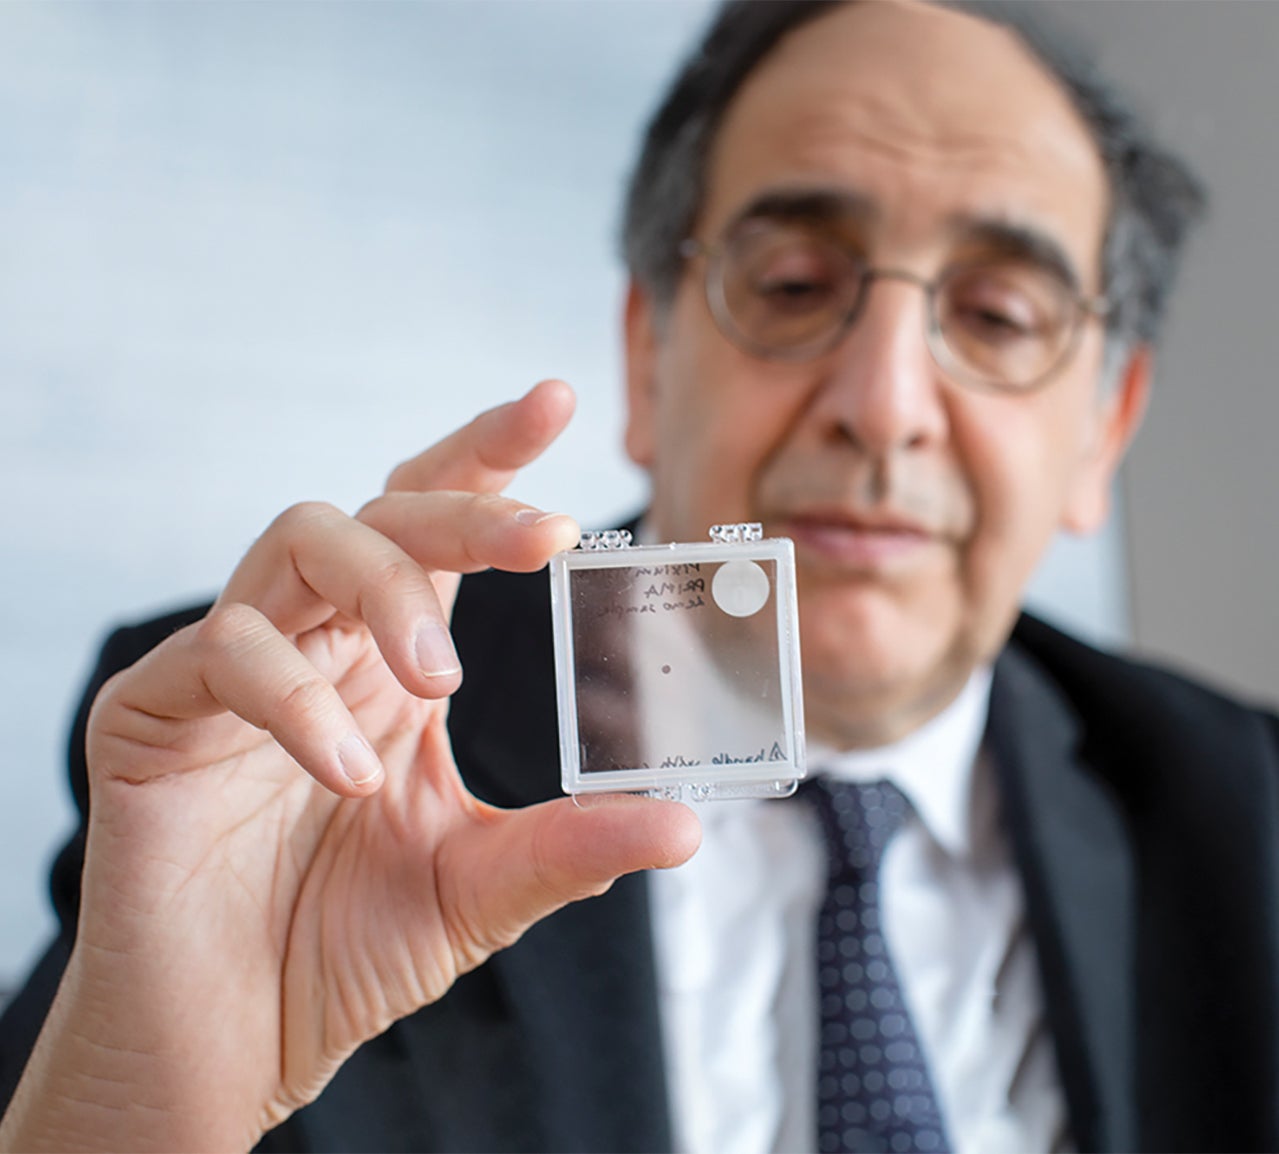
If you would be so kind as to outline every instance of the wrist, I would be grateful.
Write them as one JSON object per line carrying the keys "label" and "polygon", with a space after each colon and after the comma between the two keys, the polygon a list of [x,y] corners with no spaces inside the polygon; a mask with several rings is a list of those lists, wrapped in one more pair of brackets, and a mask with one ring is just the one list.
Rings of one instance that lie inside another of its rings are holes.
{"label": "wrist", "polygon": [[79,968],[74,954],[11,1102],[0,1123],[0,1151],[250,1150],[263,1132],[257,1117],[246,1123],[246,1112],[229,1099],[215,1070],[202,1070],[198,1054],[152,1045],[135,1030],[118,1003],[101,996]]}

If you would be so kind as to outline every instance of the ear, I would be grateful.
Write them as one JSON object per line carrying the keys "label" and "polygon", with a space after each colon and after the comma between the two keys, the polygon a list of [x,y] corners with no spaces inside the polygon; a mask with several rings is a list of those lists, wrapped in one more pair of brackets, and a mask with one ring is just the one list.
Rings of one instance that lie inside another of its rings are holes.
{"label": "ear", "polygon": [[656,437],[656,369],[658,338],[656,327],[655,307],[647,291],[631,279],[626,297],[624,322],[627,416],[624,444],[627,454],[634,463],[646,469],[651,468],[655,457]]}
{"label": "ear", "polygon": [[1125,455],[1143,420],[1148,403],[1153,360],[1151,346],[1143,344],[1136,347],[1129,355],[1118,380],[1100,406],[1094,439],[1087,448],[1068,492],[1062,518],[1062,528],[1071,533],[1082,535],[1094,533],[1102,527],[1109,515],[1114,478]]}

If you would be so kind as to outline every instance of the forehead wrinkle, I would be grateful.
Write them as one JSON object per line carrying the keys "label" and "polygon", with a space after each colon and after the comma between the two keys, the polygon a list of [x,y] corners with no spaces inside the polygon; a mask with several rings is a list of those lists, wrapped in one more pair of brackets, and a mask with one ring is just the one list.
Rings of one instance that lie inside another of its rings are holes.
{"label": "forehead wrinkle", "polygon": [[899,104],[863,94],[855,104],[846,93],[831,92],[821,106],[795,112],[792,125],[786,126],[786,134],[803,152],[806,148],[821,151],[851,147],[911,167],[929,167],[944,163],[982,171],[994,162],[1030,165],[1033,153],[1023,145],[1023,138],[975,128],[967,118],[946,124],[930,116],[902,116]]}
{"label": "forehead wrinkle", "polygon": [[[891,131],[868,131],[849,116],[847,104],[839,115],[816,108],[777,124],[756,125],[753,142],[784,162],[784,173],[753,192],[744,204],[729,208],[728,224],[734,224],[774,202],[828,200],[831,208],[820,213],[821,219],[880,228],[895,226],[918,240],[952,241],[1021,233],[1036,243],[1025,246],[1045,255],[1078,288],[1097,253],[1073,250],[1069,221],[1058,219],[1062,205],[1043,201],[1042,158],[1018,140],[981,132],[926,134],[894,139]],[[932,188],[932,195],[917,198],[915,189]],[[940,218],[934,214],[947,200],[951,203]],[[909,220],[916,205],[922,221]],[[753,151],[742,158],[750,168]]]}
{"label": "forehead wrinkle", "polygon": [[912,124],[894,117],[892,105],[875,102],[855,103],[844,98],[838,112],[831,110],[837,103],[833,95],[828,107],[795,108],[775,122],[757,120],[753,134],[758,143],[776,144],[776,155],[787,156],[801,169],[818,172],[837,164],[844,174],[855,172],[861,163],[887,161],[889,168],[875,170],[928,180],[946,178],[951,185],[956,171],[976,178],[981,186],[992,188],[1003,177],[1028,178],[1027,187],[1041,178],[1047,160],[1074,172],[1094,158],[1077,156],[1070,147],[1054,148],[1044,142],[1053,138],[1050,133],[985,131],[966,123],[959,125],[922,122]]}
{"label": "forehead wrinkle", "polygon": [[874,224],[887,241],[913,247],[943,240],[948,216],[964,215],[1028,229],[1054,239],[1084,284],[1096,280],[1110,205],[1110,187],[1094,139],[1058,84],[1011,34],[964,15],[925,5],[878,3],[849,5],[792,34],[744,85],[729,107],[713,145],[699,225],[718,229],[764,188],[804,185],[842,186],[873,195],[884,218]]}

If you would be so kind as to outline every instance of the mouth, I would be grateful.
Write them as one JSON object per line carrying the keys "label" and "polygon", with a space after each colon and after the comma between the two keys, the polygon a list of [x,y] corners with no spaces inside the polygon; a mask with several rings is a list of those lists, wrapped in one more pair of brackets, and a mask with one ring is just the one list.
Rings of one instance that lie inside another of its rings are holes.
{"label": "mouth", "polygon": [[790,537],[794,541],[797,553],[803,560],[841,569],[869,573],[898,571],[919,563],[929,554],[944,544],[941,534],[916,520],[886,512],[856,514],[833,509],[790,512],[773,519],[770,527],[774,533]]}

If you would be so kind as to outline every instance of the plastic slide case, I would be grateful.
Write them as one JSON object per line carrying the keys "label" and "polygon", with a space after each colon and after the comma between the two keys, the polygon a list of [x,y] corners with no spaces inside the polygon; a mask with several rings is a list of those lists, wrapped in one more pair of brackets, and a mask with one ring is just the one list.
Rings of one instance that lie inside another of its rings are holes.
{"label": "plastic slide case", "polygon": [[555,555],[550,566],[563,788],[566,793],[639,792],[689,800],[790,796],[804,775],[805,751],[793,544],[787,539],[763,539],[759,524],[712,526],[709,542],[634,546],[626,530],[583,533],[579,548]]}

